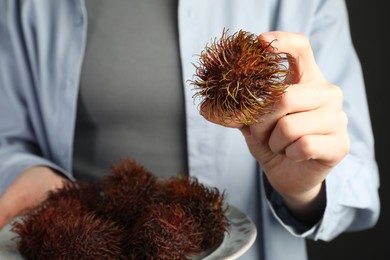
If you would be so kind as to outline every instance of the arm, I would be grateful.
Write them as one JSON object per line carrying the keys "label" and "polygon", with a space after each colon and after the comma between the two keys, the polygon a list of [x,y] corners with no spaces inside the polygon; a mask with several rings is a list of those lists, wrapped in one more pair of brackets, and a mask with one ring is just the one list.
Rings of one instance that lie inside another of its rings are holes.
{"label": "arm", "polygon": [[[322,1],[315,22],[307,34],[309,42],[303,45],[310,54],[312,47],[316,61],[309,63],[316,67],[316,78],[306,77],[321,83],[314,86],[322,92],[307,94],[310,101],[320,93],[337,93],[321,105],[337,108],[336,116],[333,120],[338,117],[343,121],[343,126],[335,125],[330,130],[335,138],[340,138],[342,151],[340,154],[338,141],[329,151],[336,151],[329,168],[314,178],[305,179],[297,185],[292,185],[297,179],[292,178],[292,183],[288,181],[284,182],[262,165],[266,175],[267,182],[271,182],[270,189],[266,188],[272,211],[283,226],[296,236],[307,237],[315,239],[330,240],[342,232],[365,229],[374,226],[379,216],[378,172],[374,155],[373,138],[361,69],[350,36],[345,5],[342,1]],[[261,139],[253,139],[252,131],[246,127],[242,129],[252,151],[260,148],[251,148],[257,143],[271,151],[270,158],[274,158],[275,154],[283,154],[289,145],[278,145],[279,141],[292,139],[290,130],[286,131],[282,139],[276,138],[277,133],[261,144]],[[292,145],[287,154],[293,155],[298,153],[306,154],[305,149],[295,149],[298,145]],[[301,193],[291,193],[294,188],[305,186],[308,180],[316,180],[300,191],[308,191]],[[283,123],[276,128],[284,130],[293,120],[278,120],[274,121]],[[270,137],[277,124],[271,126],[268,130],[257,128]],[[292,124],[295,134],[299,132],[299,124]],[[298,88],[289,88],[288,96],[295,93]],[[308,156],[309,161],[315,161],[319,156]],[[296,99],[287,97],[288,102],[282,101],[280,106]],[[310,146],[322,148],[320,152],[326,152],[325,146]],[[348,124],[342,118],[347,114]],[[299,85],[303,82],[295,82],[294,87]],[[292,44],[287,52],[292,52]],[[300,140],[296,135],[292,140]],[[266,34],[262,37],[268,37],[273,34]],[[297,224],[301,220],[304,225]],[[303,103],[308,103],[305,97]],[[307,175],[296,174],[301,177]],[[339,137],[342,132],[344,137]],[[330,105],[329,101],[335,102]],[[254,153],[256,158],[261,159]],[[302,113],[291,113],[294,115]]]}
{"label": "arm", "polygon": [[309,40],[315,56],[316,62],[325,78],[332,83],[340,87],[343,92],[343,109],[348,117],[348,133],[351,144],[348,154],[334,167],[325,180],[326,207],[319,222],[308,233],[295,232],[293,227],[286,227],[296,235],[307,236],[314,239],[330,240],[342,232],[347,231],[355,231],[369,228],[374,226],[378,219],[380,211],[380,204],[378,192],[379,184],[379,176],[374,151],[374,141],[369,114],[362,71],[350,35],[347,10],[344,1],[319,1],[316,16],[308,33]]}
{"label": "arm", "polygon": [[61,168],[43,155],[42,142],[38,142],[37,135],[43,134],[42,127],[39,123],[39,114],[32,85],[34,81],[31,71],[32,64],[26,52],[23,31],[27,28],[22,28],[17,1],[0,1],[0,8],[0,120],[0,228],[17,214],[26,208],[31,207],[37,202],[43,199],[46,192],[60,185],[63,177],[55,172],[63,172]]}

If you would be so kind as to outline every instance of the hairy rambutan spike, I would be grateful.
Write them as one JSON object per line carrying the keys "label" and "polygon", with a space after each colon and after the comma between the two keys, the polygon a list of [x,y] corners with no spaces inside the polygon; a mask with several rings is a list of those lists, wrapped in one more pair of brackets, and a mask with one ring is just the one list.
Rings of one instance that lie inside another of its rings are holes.
{"label": "hairy rambutan spike", "polygon": [[102,198],[102,193],[100,187],[94,182],[81,181],[79,182],[65,182],[62,188],[60,189],[49,192],[48,196],[44,204],[47,207],[53,206],[57,208],[59,201],[64,201],[60,203],[69,202],[67,203],[77,202],[81,208],[85,211],[93,211],[100,202]]}
{"label": "hairy rambutan spike", "polygon": [[100,185],[105,192],[106,193],[115,193],[118,188],[125,190],[130,189],[141,188],[145,188],[145,186],[152,185],[157,182],[157,177],[150,172],[142,165],[132,159],[124,159],[115,164],[113,164],[111,170],[110,174],[103,176],[100,180]]}
{"label": "hairy rambutan spike", "polygon": [[192,216],[185,211],[186,206],[176,203],[161,203],[149,205],[145,209],[135,225],[128,240],[128,256],[132,259],[187,259],[187,255],[197,254],[203,250],[202,245],[202,235],[199,231],[198,224]]}
{"label": "hairy rambutan spike", "polygon": [[99,214],[103,214],[112,218],[124,225],[131,225],[134,220],[138,217],[140,211],[142,211],[144,207],[152,201],[157,189],[157,177],[152,174],[142,165],[131,159],[125,159],[113,165],[110,174],[107,175],[101,178],[100,185],[103,195],[103,199],[96,209]]}
{"label": "hairy rambutan spike", "polygon": [[225,214],[226,210],[225,205],[225,193],[220,193],[217,188],[209,187],[203,184],[199,183],[197,179],[185,176],[179,177],[172,177],[165,182],[163,188],[167,194],[166,198],[170,200],[185,206],[186,213],[192,216],[198,224],[196,232],[201,234],[202,240],[202,249],[209,249],[218,245],[222,240],[230,225],[230,224]]}
{"label": "hairy rambutan spike", "polygon": [[20,221],[14,222],[12,230],[19,235],[16,239],[17,247],[20,253],[28,259],[118,259],[122,254],[124,230],[114,222],[95,216],[92,212],[86,211],[80,201],[71,199],[70,197],[56,200],[56,205],[50,199],[39,207],[23,216]]}
{"label": "hairy rambutan spike", "polygon": [[215,39],[200,53],[198,63],[194,65],[196,69],[195,75],[195,79],[190,81],[196,92],[193,97],[201,99],[201,109],[205,109],[207,114],[216,117],[224,123],[237,122],[249,125],[260,121],[262,115],[272,112],[273,106],[281,97],[288,85],[283,81],[290,72],[286,64],[288,64],[288,55],[284,53],[277,53],[273,52],[272,43],[262,41],[255,35],[241,30],[231,35],[227,35],[227,31],[224,30],[220,39]]}
{"label": "hairy rambutan spike", "polygon": [[12,229],[17,234],[16,241],[19,252],[28,259],[187,259],[214,248],[222,241],[224,234],[228,229],[229,224],[225,215],[224,194],[213,188],[200,184],[197,179],[184,176],[165,179],[159,179],[149,172],[141,165],[130,158],[112,166],[111,172],[96,182],[70,182],[65,184],[63,188],[49,193],[47,199],[39,206],[29,211],[13,224]]}

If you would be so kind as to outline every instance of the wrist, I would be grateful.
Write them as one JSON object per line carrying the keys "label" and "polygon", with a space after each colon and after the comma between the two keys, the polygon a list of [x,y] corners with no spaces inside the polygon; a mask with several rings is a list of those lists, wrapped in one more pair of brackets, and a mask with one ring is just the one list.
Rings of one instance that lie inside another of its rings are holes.
{"label": "wrist", "polygon": [[285,195],[281,194],[282,197],[286,206],[294,216],[301,220],[309,222],[318,221],[321,217],[325,209],[326,203],[326,196],[325,181],[316,186],[312,189],[304,193],[296,195]]}

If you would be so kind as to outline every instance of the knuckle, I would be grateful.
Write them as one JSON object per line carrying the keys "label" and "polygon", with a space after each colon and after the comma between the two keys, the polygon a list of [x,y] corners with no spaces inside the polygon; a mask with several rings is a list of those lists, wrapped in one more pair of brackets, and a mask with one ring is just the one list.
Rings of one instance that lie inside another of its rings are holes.
{"label": "knuckle", "polygon": [[304,160],[314,159],[315,155],[315,148],[314,146],[308,137],[304,136],[300,138],[295,142],[287,149],[286,150],[286,156],[293,160],[306,161]]}
{"label": "knuckle", "polygon": [[335,85],[332,84],[333,88],[333,96],[339,100],[343,100],[344,98],[344,94],[343,90],[339,87]]}
{"label": "knuckle", "polygon": [[306,159],[306,160],[314,158],[316,148],[315,147],[308,136],[302,136],[297,142],[298,148],[300,152],[300,156],[304,159]]}
{"label": "knuckle", "polygon": [[334,84],[328,82],[328,88],[327,86],[329,98],[331,98],[331,100],[335,100],[341,103],[344,98],[344,93],[342,89],[338,86]]}
{"label": "knuckle", "polygon": [[297,132],[296,127],[293,121],[294,120],[290,120],[289,117],[285,117],[287,116],[280,118],[276,126],[276,128],[280,136],[288,140],[292,140],[295,139],[296,133]]}
{"label": "knuckle", "polygon": [[336,139],[333,151],[333,156],[331,157],[331,161],[333,161],[335,165],[336,164],[338,163],[349,153],[351,144],[349,137],[346,133],[345,135],[341,135],[338,139]]}
{"label": "knuckle", "polygon": [[346,128],[348,124],[349,120],[348,116],[344,111],[340,114],[341,120],[341,124]]}
{"label": "knuckle", "polygon": [[324,96],[324,100],[328,100],[327,101],[328,106],[332,108],[335,111],[342,111],[343,109],[344,93],[342,89],[336,85],[335,85],[331,83],[327,83],[327,87],[325,88],[325,92],[323,92]]}
{"label": "knuckle", "polygon": [[310,46],[310,42],[308,37],[302,33],[298,32],[297,32],[295,33],[294,34],[295,37],[294,37],[296,45],[305,48],[308,46]]}
{"label": "knuckle", "polygon": [[293,103],[293,96],[290,91],[286,91],[283,95],[281,99],[278,101],[277,105],[277,109],[280,110],[287,110]]}
{"label": "knuckle", "polygon": [[346,132],[346,134],[342,136],[342,140],[344,140],[340,143],[342,143],[342,146],[340,150],[339,148],[340,152],[340,156],[341,158],[340,160],[346,156],[349,152],[351,147],[351,141],[348,134]]}

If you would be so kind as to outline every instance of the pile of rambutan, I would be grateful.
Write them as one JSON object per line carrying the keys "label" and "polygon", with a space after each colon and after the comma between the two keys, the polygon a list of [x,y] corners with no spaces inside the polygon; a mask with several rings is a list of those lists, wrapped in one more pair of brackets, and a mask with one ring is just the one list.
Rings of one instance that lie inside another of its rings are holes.
{"label": "pile of rambutan", "polygon": [[16,241],[19,252],[28,259],[189,259],[220,244],[229,227],[229,222],[225,215],[226,208],[224,192],[220,193],[219,189],[200,184],[195,177],[177,176],[162,180],[158,178],[137,162],[131,159],[126,159],[114,165],[109,173],[95,182],[69,182],[63,188],[49,193],[48,197],[42,204],[26,213],[17,221],[12,224],[12,230],[17,234]]}

